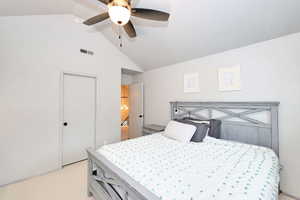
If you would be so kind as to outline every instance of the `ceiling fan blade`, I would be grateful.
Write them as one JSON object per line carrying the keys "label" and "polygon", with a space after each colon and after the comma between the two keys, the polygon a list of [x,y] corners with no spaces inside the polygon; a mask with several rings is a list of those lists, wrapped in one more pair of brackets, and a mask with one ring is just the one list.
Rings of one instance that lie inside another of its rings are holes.
{"label": "ceiling fan blade", "polygon": [[133,8],[132,11],[132,16],[138,17],[146,19],[161,21],[168,21],[170,15],[168,13],[156,10],[140,8]]}
{"label": "ceiling fan blade", "polygon": [[126,25],[122,26],[124,27],[124,29],[128,35],[128,36],[132,38],[136,37],[136,32],[134,27],[132,23],[131,22],[130,20]]}
{"label": "ceiling fan blade", "polygon": [[85,25],[93,25],[100,22],[105,20],[109,18],[109,16],[108,12],[106,12],[91,18],[83,22]]}
{"label": "ceiling fan blade", "polygon": [[102,3],[107,4],[109,3],[109,0],[97,0]]}

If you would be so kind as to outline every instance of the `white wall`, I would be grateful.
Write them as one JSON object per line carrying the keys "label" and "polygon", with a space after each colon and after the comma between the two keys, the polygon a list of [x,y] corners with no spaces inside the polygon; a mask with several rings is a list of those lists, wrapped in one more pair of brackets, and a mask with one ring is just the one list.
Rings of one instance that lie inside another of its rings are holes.
{"label": "white wall", "polygon": [[126,74],[122,74],[121,77],[121,84],[124,85],[128,85],[132,83],[133,83],[134,80],[132,75]]}
{"label": "white wall", "polygon": [[[72,15],[50,15],[48,16],[4,17],[0,17],[0,127],[0,185],[8,183],[56,169],[60,167],[59,136],[59,99],[60,75],[62,71],[82,72],[97,75],[99,79],[99,89],[100,99],[98,103],[97,145],[102,145],[104,140],[110,142],[120,141],[120,116],[119,112],[120,102],[121,67],[140,71],[140,69],[99,33],[81,24],[74,23]],[[79,48],[85,48],[94,51],[94,56],[88,56],[80,53]]]}
{"label": "white wall", "polygon": [[[142,78],[145,86],[145,117],[146,123],[155,123],[166,124],[170,118],[169,103],[171,101],[189,100],[198,101],[280,101],[279,119],[280,137],[280,160],[284,167],[281,178],[281,189],[286,192],[296,196],[300,197],[300,161],[299,157],[300,151],[300,127],[299,123],[300,107],[300,34],[292,35],[242,48],[229,51],[219,54],[169,66],[151,71],[145,72]],[[217,68],[230,66],[241,65],[242,90],[235,92],[218,92],[218,81]],[[192,94],[183,93],[183,74],[186,72],[200,72],[200,93]]]}
{"label": "white wall", "polygon": [[121,78],[121,84],[124,85],[128,85],[133,84],[139,82],[140,82],[140,77],[141,73],[137,73],[137,72],[134,74],[128,74],[122,73]]}

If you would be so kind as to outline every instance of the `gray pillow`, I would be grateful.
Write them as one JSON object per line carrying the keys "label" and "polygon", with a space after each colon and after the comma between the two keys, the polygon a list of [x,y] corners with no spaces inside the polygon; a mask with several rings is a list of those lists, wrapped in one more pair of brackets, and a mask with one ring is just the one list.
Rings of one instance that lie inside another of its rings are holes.
{"label": "gray pillow", "polygon": [[209,127],[210,126],[208,134],[208,136],[213,137],[217,139],[220,139],[221,137],[221,127],[222,123],[221,120],[211,119],[207,120],[203,120],[191,118],[185,117],[187,118],[183,118],[183,120],[187,120],[200,121],[200,122],[203,121],[209,121],[210,123]]}
{"label": "gray pillow", "polygon": [[187,120],[181,119],[177,119],[176,121],[187,124],[194,125],[196,128],[196,130],[191,140],[193,142],[202,142],[206,135],[208,131],[209,127],[209,125],[207,124],[201,123],[197,123]]}

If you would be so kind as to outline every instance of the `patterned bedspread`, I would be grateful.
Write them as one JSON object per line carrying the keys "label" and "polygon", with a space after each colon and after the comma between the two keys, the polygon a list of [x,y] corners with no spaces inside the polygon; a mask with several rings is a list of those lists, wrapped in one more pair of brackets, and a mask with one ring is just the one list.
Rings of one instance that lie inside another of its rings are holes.
{"label": "patterned bedspread", "polygon": [[279,162],[275,153],[271,150],[266,148],[250,145],[208,138],[203,143],[181,143],[163,136],[161,133],[104,146],[97,151],[125,172],[138,182],[163,200],[230,200],[274,200],[278,198],[279,168]]}

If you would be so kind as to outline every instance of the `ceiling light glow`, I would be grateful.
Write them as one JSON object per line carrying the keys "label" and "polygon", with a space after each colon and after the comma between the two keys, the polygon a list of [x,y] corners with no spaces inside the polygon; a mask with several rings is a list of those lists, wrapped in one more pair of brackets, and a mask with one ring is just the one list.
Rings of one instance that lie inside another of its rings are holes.
{"label": "ceiling light glow", "polygon": [[125,7],[121,6],[110,6],[108,12],[111,19],[114,23],[121,26],[126,25],[129,21],[131,15],[130,10]]}

